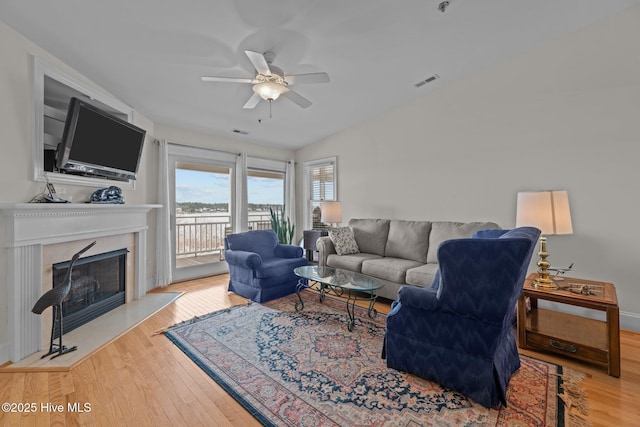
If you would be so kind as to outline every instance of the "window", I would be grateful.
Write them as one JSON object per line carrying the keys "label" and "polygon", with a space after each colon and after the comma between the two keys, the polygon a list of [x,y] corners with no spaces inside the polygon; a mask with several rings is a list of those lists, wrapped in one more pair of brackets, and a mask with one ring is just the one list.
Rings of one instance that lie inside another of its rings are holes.
{"label": "window", "polygon": [[288,180],[286,178],[287,162],[248,156],[246,164],[247,206],[246,205],[247,225],[248,230],[265,229],[271,229],[270,207],[280,216],[286,206],[287,211],[286,216],[293,216],[292,212],[292,207],[286,205],[285,198]]}
{"label": "window", "polygon": [[270,208],[279,215],[284,210],[285,184],[285,173],[283,172],[247,168],[247,190],[248,212],[248,226],[250,230],[254,230],[271,229]]}
{"label": "window", "polygon": [[336,181],[336,158],[329,158],[305,163],[304,187],[306,204],[305,207],[305,226],[308,228],[318,229],[327,228],[327,224],[321,222],[321,218],[320,203],[325,200],[337,200]]}

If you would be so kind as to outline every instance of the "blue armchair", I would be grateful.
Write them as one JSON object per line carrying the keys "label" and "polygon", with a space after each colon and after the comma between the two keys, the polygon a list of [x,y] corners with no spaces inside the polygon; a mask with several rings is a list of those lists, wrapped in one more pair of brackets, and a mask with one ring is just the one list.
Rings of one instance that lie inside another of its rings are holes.
{"label": "blue armchair", "polygon": [[229,267],[230,278],[228,290],[256,302],[264,302],[294,293],[299,278],[292,272],[296,267],[307,265],[308,261],[303,256],[303,249],[297,246],[280,244],[276,233],[272,230],[257,230],[228,235],[225,239],[225,257]]}
{"label": "blue armchair", "polygon": [[443,242],[438,249],[439,269],[431,286],[427,288],[403,286],[387,318],[384,351],[388,367],[429,379],[466,395],[485,407],[496,407],[501,403],[506,406],[506,389],[512,374],[521,366],[511,322],[540,230],[532,227],[522,227],[511,230],[484,230],[467,239],[456,239]]}

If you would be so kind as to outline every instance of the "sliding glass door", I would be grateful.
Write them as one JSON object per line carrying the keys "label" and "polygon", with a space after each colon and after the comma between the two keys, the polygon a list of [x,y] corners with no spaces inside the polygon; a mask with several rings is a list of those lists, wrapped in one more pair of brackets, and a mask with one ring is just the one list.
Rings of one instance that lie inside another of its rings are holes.
{"label": "sliding glass door", "polygon": [[158,248],[159,258],[158,271],[159,282],[163,284],[223,273],[228,271],[224,256],[224,239],[230,233],[271,228],[270,208],[280,217],[286,211],[285,216],[296,217],[290,206],[286,206],[286,199],[291,206],[296,206],[292,197],[293,167],[290,162],[247,157],[245,153],[233,153],[168,143],[161,141],[161,159],[166,159],[166,163],[161,162],[162,177],[168,177],[167,181],[159,180],[160,199],[165,207],[159,216],[159,229],[164,230],[159,235]]}
{"label": "sliding glass door", "polygon": [[171,183],[172,210],[175,214],[171,217],[173,258],[172,263],[172,276],[174,281],[178,281],[220,273],[226,271],[224,260],[224,237],[233,231],[234,220],[235,164],[222,161],[193,158],[171,155],[168,162],[173,168],[173,179]]}

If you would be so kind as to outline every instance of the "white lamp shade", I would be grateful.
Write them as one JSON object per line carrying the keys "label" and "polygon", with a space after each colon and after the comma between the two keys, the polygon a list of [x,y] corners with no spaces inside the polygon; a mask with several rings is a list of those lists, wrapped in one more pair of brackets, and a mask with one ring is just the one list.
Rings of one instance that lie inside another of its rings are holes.
{"label": "white lamp shade", "polygon": [[342,213],[341,202],[337,201],[325,201],[321,203],[320,207],[321,211],[321,221],[327,223],[338,223],[342,222]]}
{"label": "white lamp shade", "polygon": [[543,235],[572,234],[573,232],[569,203],[567,191],[542,191],[540,192],[519,192],[517,196],[517,204],[516,227],[527,226],[538,227]]}
{"label": "white lamp shade", "polygon": [[265,100],[276,100],[280,95],[288,90],[284,85],[275,82],[269,81],[258,83],[253,86],[253,91],[259,95]]}

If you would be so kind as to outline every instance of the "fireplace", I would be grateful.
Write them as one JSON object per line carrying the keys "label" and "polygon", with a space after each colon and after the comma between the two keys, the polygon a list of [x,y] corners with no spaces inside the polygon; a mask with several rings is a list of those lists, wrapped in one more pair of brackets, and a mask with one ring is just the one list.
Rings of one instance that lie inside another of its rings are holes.
{"label": "fireplace", "polygon": [[[126,302],[125,292],[126,284],[126,261],[128,250],[125,248],[78,259],[73,268],[71,280],[71,289],[67,299],[62,306],[64,333],[69,332],[112,310]],[[63,285],[70,261],[52,264],[53,287]],[[57,328],[54,332],[54,338],[58,337]]]}
{"label": "fireplace", "polygon": [[0,249],[7,263],[0,265],[0,271],[5,277],[7,289],[7,311],[6,322],[0,321],[0,364],[8,361],[17,362],[49,346],[52,318],[50,309],[45,310],[40,316],[31,312],[34,302],[52,286],[52,265],[70,259],[77,251],[96,239],[97,243],[86,255],[128,248],[125,299],[127,304],[144,296],[154,283],[147,281],[147,218],[149,211],[161,205],[108,205],[96,204],[0,203],[0,222],[5,226],[0,228],[0,242],[4,243]]}

